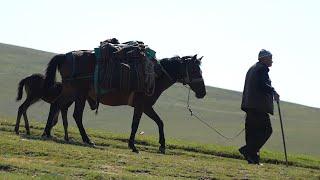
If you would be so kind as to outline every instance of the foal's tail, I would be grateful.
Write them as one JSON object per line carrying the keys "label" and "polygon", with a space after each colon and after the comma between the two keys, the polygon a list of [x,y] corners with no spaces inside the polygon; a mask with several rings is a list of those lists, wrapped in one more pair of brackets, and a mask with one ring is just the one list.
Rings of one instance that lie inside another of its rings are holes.
{"label": "foal's tail", "polygon": [[24,88],[26,78],[25,78],[21,80],[18,85],[18,92],[16,100],[17,101],[21,100],[23,95],[23,86]]}
{"label": "foal's tail", "polygon": [[64,61],[66,57],[65,58],[65,54],[58,54],[53,57],[48,64],[46,71],[46,75],[44,84],[44,88],[47,89],[53,86],[56,80],[56,70]]}

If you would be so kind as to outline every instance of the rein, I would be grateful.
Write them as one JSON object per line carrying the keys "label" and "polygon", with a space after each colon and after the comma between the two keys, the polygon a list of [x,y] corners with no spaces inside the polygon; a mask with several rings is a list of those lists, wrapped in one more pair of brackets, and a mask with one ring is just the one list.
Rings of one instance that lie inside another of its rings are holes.
{"label": "rein", "polygon": [[190,87],[185,87],[188,88],[187,106],[188,111],[189,110],[191,118],[193,116],[202,123],[208,127],[222,137],[228,140],[232,140],[238,137],[244,132],[245,128],[244,128],[234,136],[232,137],[225,136],[222,132],[213,126],[212,126],[200,118],[195,114],[191,108],[190,103]]}

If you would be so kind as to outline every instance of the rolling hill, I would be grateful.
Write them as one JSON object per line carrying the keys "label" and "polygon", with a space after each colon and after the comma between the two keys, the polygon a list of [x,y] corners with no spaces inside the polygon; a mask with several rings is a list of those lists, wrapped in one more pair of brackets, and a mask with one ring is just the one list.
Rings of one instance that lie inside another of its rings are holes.
{"label": "rolling hill", "polygon": [[[186,107],[187,93],[189,92],[181,84],[176,84],[165,92],[160,98],[155,107],[155,109],[163,119],[165,126],[165,134],[167,138],[175,138],[190,142],[194,142],[212,144],[217,144],[227,146],[241,146],[244,142],[244,138],[243,134],[239,137],[231,141],[225,140],[195,119],[191,117]],[[42,73],[50,59],[54,54],[47,52],[5,44],[0,44],[0,116],[5,119],[9,118],[12,122],[16,115],[17,109],[22,102],[15,102],[17,85],[20,79],[33,73]],[[287,143],[288,153],[296,153],[316,156],[320,157],[320,137],[319,129],[320,125],[320,109],[286,102],[281,102]],[[225,135],[232,136],[244,128],[244,113],[239,108],[242,93],[208,86],[207,89],[207,95],[202,101],[191,97],[191,105],[194,111],[209,124],[214,126],[222,131]],[[84,114],[84,124],[86,128],[93,128],[114,133],[129,134],[133,109],[125,106],[118,107],[100,106],[101,107],[97,116],[87,108]],[[272,137],[268,142],[264,148],[275,151],[282,151],[282,145],[280,127],[277,113],[272,118],[274,131]],[[28,110],[30,119],[33,119],[30,125],[36,121],[45,122],[47,118],[49,106],[43,102],[39,102]],[[144,131],[146,135],[158,137],[158,131],[155,123],[143,115],[140,125],[139,131]],[[69,122],[73,125],[72,112],[73,106],[69,111]]]}

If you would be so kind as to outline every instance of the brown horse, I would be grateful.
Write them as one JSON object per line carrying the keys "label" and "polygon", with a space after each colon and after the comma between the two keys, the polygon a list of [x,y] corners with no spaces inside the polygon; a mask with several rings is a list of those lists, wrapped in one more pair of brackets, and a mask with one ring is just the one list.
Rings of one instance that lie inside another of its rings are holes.
{"label": "brown horse", "polygon": [[[177,82],[189,85],[192,90],[194,91],[197,98],[203,98],[206,94],[206,90],[200,67],[202,57],[199,60],[196,55],[192,56],[166,58],[159,61],[163,74],[156,78],[155,91],[152,96],[148,96],[140,92],[133,92],[129,93],[117,91],[113,91],[100,96],[100,103],[111,106],[128,105],[134,107],[134,111],[131,129],[131,133],[128,145],[134,153],[138,151],[134,144],[135,135],[137,131],[142,114],[144,113],[158,124],[159,132],[159,141],[160,145],[159,150],[161,153],[165,153],[165,140],[163,126],[163,122],[156,112],[154,111],[153,106],[155,104],[162,92]],[[78,70],[79,76],[70,79],[72,72],[72,62],[66,60],[66,56],[62,54],[54,56],[47,66],[45,85],[48,89],[54,84],[55,80],[56,69],[58,68],[62,78],[63,84],[63,90],[62,94],[66,95],[71,94],[76,94],[74,114],[73,115],[75,119],[83,140],[86,143],[93,144],[90,140],[86,133],[82,123],[82,118],[86,97],[96,98],[96,94],[93,87],[93,78],[81,79],[81,75],[93,74],[95,66],[95,59],[94,55],[87,54],[88,58],[78,62]],[[50,135],[50,127],[45,127],[45,133]]]}
{"label": "brown horse", "polygon": [[[52,87],[48,93],[44,93],[44,87],[45,77],[41,74],[33,74],[25,78],[20,81],[18,87],[18,94],[16,100],[18,101],[22,99],[23,93],[23,89],[24,87],[26,92],[27,96],[24,102],[19,106],[15,129],[16,134],[19,134],[19,129],[21,116],[23,115],[25,123],[26,133],[30,136],[30,131],[27,113],[26,113],[29,107],[41,99],[50,104],[50,110],[48,119],[53,119],[51,126],[55,126],[58,120],[58,116],[60,109],[62,117],[65,134],[64,140],[68,141],[69,140],[68,136],[68,132],[67,109],[73,102],[72,98],[68,98],[67,102],[65,97],[62,102],[60,95],[59,95],[62,89],[62,84],[58,82]],[[91,108],[95,110],[95,102],[89,98],[88,101]],[[67,108],[56,109],[60,105]],[[54,110],[58,110],[57,112]]]}

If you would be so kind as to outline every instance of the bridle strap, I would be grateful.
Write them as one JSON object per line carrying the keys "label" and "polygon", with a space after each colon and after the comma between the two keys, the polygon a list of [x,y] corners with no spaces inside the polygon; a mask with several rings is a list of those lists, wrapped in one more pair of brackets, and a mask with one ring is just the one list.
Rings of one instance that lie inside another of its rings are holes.
{"label": "bridle strap", "polygon": [[188,84],[200,82],[203,82],[203,78],[200,78],[190,79],[189,71],[188,70],[188,66],[186,62],[185,71],[186,76],[182,78],[182,79],[183,84]]}
{"label": "bridle strap", "polygon": [[188,66],[186,62],[185,65],[186,63],[185,68],[186,76],[185,76],[183,81],[184,83],[182,84],[187,84],[191,83],[189,74],[188,70]]}

